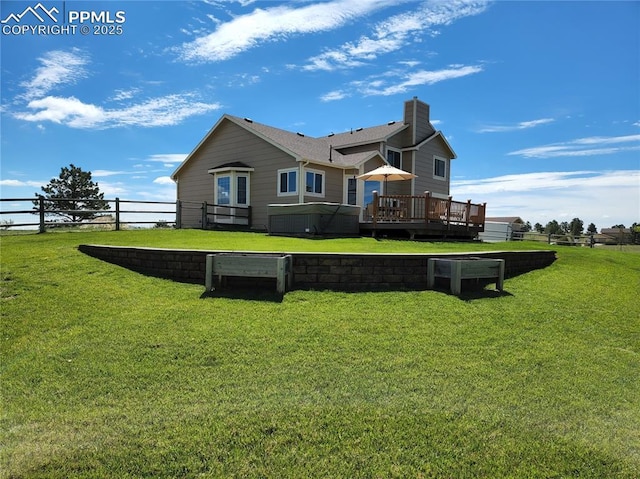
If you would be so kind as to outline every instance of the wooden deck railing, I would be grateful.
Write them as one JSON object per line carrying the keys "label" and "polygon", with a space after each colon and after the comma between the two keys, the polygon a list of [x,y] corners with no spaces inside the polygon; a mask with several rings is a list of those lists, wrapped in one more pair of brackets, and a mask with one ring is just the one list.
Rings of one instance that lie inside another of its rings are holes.
{"label": "wooden deck railing", "polygon": [[452,196],[445,199],[433,197],[428,191],[423,195],[380,195],[373,191],[373,200],[365,215],[365,220],[373,222],[374,226],[378,223],[399,222],[437,222],[445,224],[452,224],[470,227],[478,227],[483,226],[485,221],[486,203],[480,204],[473,204],[470,199],[466,202],[453,201]]}

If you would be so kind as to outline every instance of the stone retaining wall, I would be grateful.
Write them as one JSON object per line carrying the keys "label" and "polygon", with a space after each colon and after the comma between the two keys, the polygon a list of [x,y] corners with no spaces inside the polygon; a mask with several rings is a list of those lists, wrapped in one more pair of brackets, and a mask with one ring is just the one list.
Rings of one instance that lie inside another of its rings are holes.
{"label": "stone retaining wall", "polygon": [[[388,290],[402,289],[417,290],[426,289],[427,262],[429,258],[472,256],[505,260],[505,278],[511,277],[551,265],[556,259],[555,251],[513,251],[475,252],[464,254],[423,253],[408,254],[324,253],[290,253],[293,257],[293,289],[323,289],[349,291]],[[79,250],[88,255],[148,275],[184,282],[204,285],[206,255],[229,251],[184,250],[94,245],[80,245]]]}

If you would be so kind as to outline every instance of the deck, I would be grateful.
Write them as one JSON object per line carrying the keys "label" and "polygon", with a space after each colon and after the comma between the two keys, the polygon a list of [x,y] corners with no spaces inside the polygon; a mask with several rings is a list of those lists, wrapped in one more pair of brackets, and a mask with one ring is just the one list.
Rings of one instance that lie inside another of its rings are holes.
{"label": "deck", "polygon": [[360,224],[360,232],[370,232],[375,237],[378,233],[393,232],[408,234],[411,239],[417,236],[463,238],[473,239],[479,232],[484,231],[486,204],[475,204],[470,201],[464,202],[455,201],[450,197],[444,199],[431,196],[428,192],[423,195],[378,195],[375,191],[373,200],[365,210],[363,220]]}

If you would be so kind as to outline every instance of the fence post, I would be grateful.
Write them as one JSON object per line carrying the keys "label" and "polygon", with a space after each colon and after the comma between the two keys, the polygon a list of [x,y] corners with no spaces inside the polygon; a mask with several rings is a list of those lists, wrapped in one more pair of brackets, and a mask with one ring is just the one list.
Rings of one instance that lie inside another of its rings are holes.
{"label": "fence post", "polygon": [[176,229],[181,229],[181,206],[182,208],[181,200],[177,199],[179,200],[176,200],[176,218],[175,225]]}
{"label": "fence post", "polygon": [[45,216],[44,197],[41,195],[39,195],[39,233],[44,233],[46,232],[45,225]]}
{"label": "fence post", "polygon": [[451,194],[448,198],[447,209],[447,225],[451,224],[450,223],[451,209],[452,201],[452,197]]}
{"label": "fence post", "polygon": [[118,197],[116,197],[115,200],[115,227],[116,231],[120,231],[120,205],[119,201],[120,201]]}
{"label": "fence post", "polygon": [[465,217],[466,219],[466,227],[468,230],[469,226],[471,209],[471,199],[468,199],[467,201]]}
{"label": "fence post", "polygon": [[431,203],[430,199],[431,195],[430,191],[426,191],[424,192],[425,200],[425,214],[424,212],[425,218],[425,222],[429,222],[428,221],[430,217],[429,213],[430,209],[430,203]]}
{"label": "fence post", "polygon": [[378,203],[379,199],[377,191],[373,191],[372,194],[373,198],[372,213],[372,222],[374,231],[377,223],[378,209]]}

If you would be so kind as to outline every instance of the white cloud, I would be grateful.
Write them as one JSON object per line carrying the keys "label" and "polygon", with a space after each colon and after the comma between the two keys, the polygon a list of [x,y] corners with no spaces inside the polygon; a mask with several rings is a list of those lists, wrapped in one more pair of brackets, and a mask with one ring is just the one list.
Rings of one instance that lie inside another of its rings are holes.
{"label": "white cloud", "polygon": [[105,170],[97,169],[99,170],[95,170],[91,171],[92,177],[105,177],[119,175],[128,174],[128,172],[122,171]]}
{"label": "white cloud", "polygon": [[416,72],[398,73],[397,77],[392,74],[386,73],[383,78],[373,76],[362,80],[352,82],[350,86],[361,94],[368,96],[387,96],[406,92],[413,87],[424,85],[429,85],[443,81],[459,78],[478,73],[483,71],[483,67],[479,65],[453,65],[445,69],[428,71],[422,70]]}
{"label": "white cloud", "polygon": [[39,188],[47,183],[46,181],[38,182],[40,181],[27,181],[8,179],[0,180],[0,186],[17,187],[35,187]]}
{"label": "white cloud", "polygon": [[67,98],[51,96],[30,101],[27,106],[32,112],[14,112],[15,117],[25,121],[38,122],[49,121],[75,128],[84,129],[95,128],[102,129],[126,126],[136,126],[149,127],[175,125],[190,116],[202,114],[221,108],[220,103],[206,103],[194,100],[194,94],[174,94],[148,100],[143,102],[119,109],[108,109],[92,104],[85,103],[74,97]]}
{"label": "white cloud", "polygon": [[189,155],[185,153],[180,153],[176,154],[155,154],[148,157],[143,161],[152,162],[161,162],[161,163],[173,165],[182,163],[186,158]]}
{"label": "white cloud", "polygon": [[67,123],[72,124],[78,120],[86,122],[96,121],[104,116],[104,111],[100,108],[90,104],[86,104],[74,97],[65,98],[49,96],[44,98],[33,100],[28,103],[28,107],[34,110],[40,110],[35,113],[15,113],[16,118],[28,121],[40,122],[41,121],[50,121],[56,123]]}
{"label": "white cloud", "polygon": [[[426,2],[420,5],[417,10],[399,14],[377,24],[372,35],[368,36],[363,36],[355,42],[348,42],[335,49],[329,49],[319,55],[309,58],[308,63],[301,68],[305,70],[324,70],[329,71],[337,69],[352,68],[375,59],[380,55],[400,50],[406,45],[414,40],[416,35],[429,31],[435,25],[448,25],[460,18],[481,13],[487,8],[487,3],[480,1],[448,1],[446,2]],[[415,66],[416,62],[406,63]],[[410,3],[411,7],[416,4]]]}
{"label": "white cloud", "polygon": [[240,88],[245,88],[245,87],[259,83],[261,79],[259,75],[252,75],[245,73],[241,73],[233,76],[227,83],[229,87]]}
{"label": "white cloud", "polygon": [[[608,155],[626,151],[636,151],[640,150],[640,145],[623,146],[624,143],[640,142],[640,135],[625,135],[627,136],[607,137],[590,137],[578,139],[570,141],[522,149],[508,153],[508,155],[517,156],[528,158],[580,157],[598,155]],[[596,147],[600,145],[611,145],[613,146]]]}
{"label": "white cloud", "polygon": [[336,90],[325,94],[320,97],[321,101],[326,102],[340,100],[348,96],[348,94],[343,91],[339,90]]}
{"label": "white cloud", "polygon": [[30,100],[45,95],[53,89],[62,85],[74,84],[88,76],[86,67],[89,62],[88,57],[80,50],[75,48],[70,51],[61,51],[57,50],[47,52],[38,59],[42,65],[36,69],[35,75],[32,79],[21,84],[26,90],[23,96],[25,99]]}
{"label": "white cloud", "polygon": [[550,118],[544,118],[540,119],[520,122],[514,125],[503,125],[487,126],[483,127],[478,130],[479,133],[496,132],[505,132],[528,129],[536,127],[542,125],[551,123],[555,121],[554,119]]}
{"label": "white cloud", "polygon": [[[175,202],[177,198],[177,189],[174,182],[171,184],[162,184],[158,186],[153,186],[152,189],[140,191],[136,193],[137,199],[141,199],[151,201],[164,201]],[[154,210],[160,210],[169,211],[172,209],[170,205],[155,205]],[[172,221],[175,220],[175,214],[166,217]]]}
{"label": "white cloud", "polygon": [[[73,84],[88,76],[86,68],[90,60],[78,48],[67,51],[49,51],[39,58],[41,66],[37,68],[32,79],[21,84],[26,92],[18,96],[16,100],[26,100],[26,110],[10,112],[15,118],[35,123],[51,122],[81,129],[97,128],[102,129],[126,126],[138,126],[149,127],[175,125],[191,116],[203,114],[221,108],[221,104],[200,101],[197,95],[193,93],[170,94],[137,102],[130,102],[117,108],[107,108],[98,104],[88,103],[74,96],[62,96],[49,94],[53,90],[62,86]],[[140,90],[136,88],[125,90],[117,90],[109,101],[125,102],[132,99]]]}
{"label": "white cloud", "polygon": [[582,219],[586,224],[593,222],[598,228],[607,227],[620,223],[629,225],[640,220],[640,170],[617,170],[613,171],[591,171],[541,172],[509,175],[473,180],[454,180],[451,184],[452,195],[457,199],[471,198],[473,202],[487,202],[487,216],[519,216],[532,224],[538,222],[544,225],[551,220],[568,221],[575,217]]}
{"label": "white cloud", "polygon": [[141,91],[140,90],[139,88],[132,88],[128,90],[116,90],[116,94],[110,99],[113,101],[121,101],[128,100],[132,98]]}
{"label": "white cloud", "polygon": [[157,184],[166,185],[175,185],[175,182],[168,176],[163,176],[157,178],[153,180],[153,183]]}
{"label": "white cloud", "polygon": [[113,183],[105,182],[100,181],[98,184],[100,192],[104,193],[104,197],[107,199],[111,199],[119,196],[120,197],[128,199],[134,197],[124,183],[120,182]]}
{"label": "white cloud", "polygon": [[418,61],[400,61],[399,63],[405,66],[412,68],[417,66],[421,63]]}
{"label": "white cloud", "polygon": [[300,7],[288,5],[263,9],[257,8],[251,13],[234,17],[231,21],[219,24],[214,32],[178,47],[177,51],[181,59],[188,62],[221,61],[229,59],[264,42],[286,39],[294,35],[334,30],[356,19],[393,4],[397,4],[397,0],[335,0],[333,1],[309,4]]}

